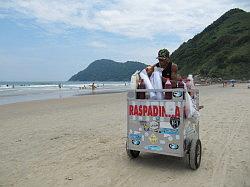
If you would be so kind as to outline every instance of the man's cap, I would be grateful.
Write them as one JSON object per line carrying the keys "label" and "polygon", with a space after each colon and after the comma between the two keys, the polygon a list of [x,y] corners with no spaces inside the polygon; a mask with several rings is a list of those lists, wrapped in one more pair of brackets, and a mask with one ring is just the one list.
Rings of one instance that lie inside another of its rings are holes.
{"label": "man's cap", "polygon": [[157,59],[164,59],[169,58],[169,51],[168,50],[164,48],[164,49],[159,50]]}

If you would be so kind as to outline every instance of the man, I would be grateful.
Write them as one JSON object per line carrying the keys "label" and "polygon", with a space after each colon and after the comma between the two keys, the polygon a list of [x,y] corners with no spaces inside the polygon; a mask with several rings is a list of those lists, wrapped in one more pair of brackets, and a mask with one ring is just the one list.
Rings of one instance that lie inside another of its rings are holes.
{"label": "man", "polygon": [[96,88],[97,88],[94,83],[92,83],[91,87],[92,89],[92,93],[95,89]]}
{"label": "man", "polygon": [[165,84],[165,83],[167,80],[168,77],[171,81],[173,89],[177,87],[177,70],[178,68],[176,64],[172,63],[169,56],[169,52],[166,48],[159,50],[157,60],[158,58],[159,62],[152,66],[148,66],[146,69],[147,72],[150,77],[154,70],[154,67],[159,67],[163,69],[162,74],[162,79],[163,89]]}

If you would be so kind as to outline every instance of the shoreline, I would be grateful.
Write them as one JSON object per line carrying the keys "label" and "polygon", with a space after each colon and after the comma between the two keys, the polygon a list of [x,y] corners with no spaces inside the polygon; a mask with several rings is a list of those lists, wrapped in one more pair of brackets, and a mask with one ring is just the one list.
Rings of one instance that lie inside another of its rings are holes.
{"label": "shoreline", "polygon": [[[126,92],[131,88],[125,88],[127,89],[113,90],[100,90],[96,89],[93,93],[90,89],[85,92],[81,93],[77,93],[75,92],[68,95],[67,95],[66,91],[64,94],[66,95],[60,94],[60,90],[59,89],[59,93],[54,93],[51,95],[36,94],[38,95],[36,98],[36,95],[20,99],[15,99],[17,100],[10,98],[10,100],[6,98],[6,101],[1,101],[0,99],[0,106],[3,106],[11,104],[19,103],[23,103],[35,101],[40,101],[55,100],[59,100],[69,98],[80,97],[90,95],[100,95],[105,94],[122,93]],[[214,87],[219,86],[217,87],[222,87],[222,85],[220,84],[213,84],[209,85],[198,85],[197,84],[196,89],[199,89],[205,87]],[[239,83],[235,85],[238,86],[246,85],[246,88],[249,83]],[[231,88],[230,84],[223,89]]]}
{"label": "shoreline", "polygon": [[[35,100],[42,100],[53,99],[53,98],[57,99],[72,97],[79,95],[88,95],[93,93],[91,87],[92,83],[88,82],[60,82],[62,83],[56,82],[29,82],[23,83],[19,82],[18,85],[8,85],[10,86],[4,85],[0,85],[0,105],[12,103],[28,101]],[[95,93],[105,92],[118,92],[126,90],[129,88],[129,85],[123,82],[109,82],[96,82],[95,85],[96,86]]]}
{"label": "shoreline", "polygon": [[55,100],[53,99],[58,100],[69,98],[79,97],[89,95],[98,95],[105,94],[122,93],[127,91],[125,90],[117,90],[109,91],[101,90],[99,91],[95,90],[94,92],[90,91],[83,93],[78,93],[67,95],[61,95],[53,94],[52,96],[44,95],[40,95],[33,97],[35,96],[29,96],[32,98],[28,98],[14,99],[10,98],[10,100],[6,99],[5,103],[4,101],[2,101],[2,104],[0,100],[0,106],[1,106],[18,103],[22,103],[36,101],[40,101]]}

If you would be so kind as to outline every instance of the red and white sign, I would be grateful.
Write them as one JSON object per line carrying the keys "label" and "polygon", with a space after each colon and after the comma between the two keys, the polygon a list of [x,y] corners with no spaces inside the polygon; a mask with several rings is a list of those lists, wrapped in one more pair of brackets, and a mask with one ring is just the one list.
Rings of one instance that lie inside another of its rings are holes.
{"label": "red and white sign", "polygon": [[169,108],[164,106],[156,105],[150,105],[134,104],[130,104],[128,109],[129,111],[129,116],[139,116],[156,117],[180,117],[180,111],[179,106],[175,106],[175,108]]}

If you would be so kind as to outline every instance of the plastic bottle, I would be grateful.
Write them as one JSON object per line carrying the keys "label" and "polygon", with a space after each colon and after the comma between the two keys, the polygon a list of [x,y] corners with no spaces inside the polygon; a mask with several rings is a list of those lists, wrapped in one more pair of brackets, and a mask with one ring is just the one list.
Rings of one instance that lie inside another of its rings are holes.
{"label": "plastic bottle", "polygon": [[191,89],[194,89],[195,88],[194,84],[193,75],[189,74],[188,77],[188,78],[190,81]]}
{"label": "plastic bottle", "polygon": [[187,79],[186,84],[188,90],[192,89],[191,88],[191,83],[190,79]]}
{"label": "plastic bottle", "polygon": [[[184,89],[184,81],[183,83],[182,78],[180,78],[178,82],[178,83],[177,87],[183,89]],[[184,91],[182,92],[183,98],[184,100],[185,98],[185,92]]]}
{"label": "plastic bottle", "polygon": [[188,76],[192,83],[193,83],[193,76],[194,75],[190,74]]}
{"label": "plastic bottle", "polygon": [[190,74],[189,74],[187,79],[187,83],[186,83],[189,95],[193,98],[194,96],[194,94],[192,90],[195,89],[193,78],[194,77]]}
{"label": "plastic bottle", "polygon": [[190,79],[187,78],[186,80],[186,84],[187,90],[190,96],[191,93],[190,91],[191,89],[191,84]]}
{"label": "plastic bottle", "polygon": [[[167,80],[165,84],[165,89],[172,89],[172,85],[168,77]],[[167,90],[165,93],[165,99],[170,100],[172,99],[172,91],[168,92]]]}
{"label": "plastic bottle", "polygon": [[[139,82],[137,89],[146,89],[146,87],[143,79],[142,78]],[[146,97],[146,93],[144,92],[137,92],[137,99],[145,99]]]}

